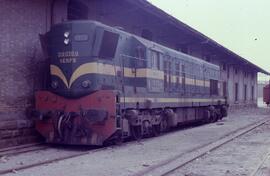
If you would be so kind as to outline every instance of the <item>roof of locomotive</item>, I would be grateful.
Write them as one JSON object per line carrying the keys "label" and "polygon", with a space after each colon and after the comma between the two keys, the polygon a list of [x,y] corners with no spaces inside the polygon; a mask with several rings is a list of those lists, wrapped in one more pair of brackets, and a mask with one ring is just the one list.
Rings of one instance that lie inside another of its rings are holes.
{"label": "roof of locomotive", "polygon": [[198,58],[181,52],[165,46],[159,44],[148,40],[137,36],[135,35],[131,35],[134,37],[140,42],[148,48],[151,49],[159,51],[166,55],[166,54],[172,57],[174,56],[175,57],[180,56],[181,58],[182,59],[188,62],[196,62],[200,64],[205,64],[217,69],[219,69],[219,66],[203,60]]}
{"label": "roof of locomotive", "polygon": [[174,57],[180,56],[181,58],[182,59],[188,62],[196,62],[200,64],[204,64],[209,66],[214,69],[219,70],[219,66],[216,65],[203,60],[192,56],[173,49],[162,45],[152,41],[145,39],[134,34],[129,33],[121,29],[117,26],[116,27],[112,27],[97,21],[89,20],[78,20],[74,21],[68,21],[54,25],[57,26],[64,24],[88,24],[94,24],[98,26],[102,26],[103,27],[111,30],[115,32],[121,33],[125,35],[130,35],[128,36],[133,37],[138,40],[141,44],[150,49],[161,51],[165,54],[167,54],[173,57],[172,55],[176,56]]}

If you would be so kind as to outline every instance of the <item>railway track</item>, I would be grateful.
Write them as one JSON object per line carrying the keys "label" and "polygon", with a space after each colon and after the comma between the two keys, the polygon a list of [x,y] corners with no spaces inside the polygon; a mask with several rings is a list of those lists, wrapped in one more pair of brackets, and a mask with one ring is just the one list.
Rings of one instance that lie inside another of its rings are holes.
{"label": "railway track", "polygon": [[19,154],[29,152],[40,150],[42,150],[50,147],[49,146],[49,145],[44,144],[46,143],[33,143],[31,144],[22,145],[18,146],[12,147],[1,149],[0,150],[0,157],[16,155]]}
{"label": "railway track", "polygon": [[[1,175],[13,172],[18,172],[18,171],[34,167],[52,163],[55,162],[67,159],[69,159],[89,154],[103,150],[113,147],[111,146],[107,146],[109,147],[105,147],[94,149],[84,149],[84,151],[77,151],[77,153],[54,159],[50,159],[39,162],[38,162],[17,167],[14,167],[7,169],[0,170],[0,175]],[[2,157],[15,156],[20,154],[24,154],[24,153],[36,151],[49,149],[55,146],[43,143],[33,143],[35,144],[30,144],[13,147],[8,148],[0,150],[0,158]],[[144,138],[139,141],[128,141],[119,146],[115,145],[114,148],[123,146],[127,145],[131,145],[135,143],[140,143],[146,141],[152,140],[155,138]],[[181,127],[182,130],[189,129],[198,126],[198,124],[194,124],[194,126],[189,125],[185,127]],[[176,132],[178,131],[174,129],[170,133],[166,133],[159,135],[161,136],[165,136]],[[56,147],[61,150],[66,150],[65,147]],[[75,151],[73,150],[71,149],[71,151]]]}
{"label": "railway track", "polygon": [[[134,176],[166,176],[170,175],[175,171],[181,168],[187,164],[201,157],[231,141],[234,139],[243,135],[264,124],[270,120],[269,118],[267,118],[260,121],[247,126],[236,130],[230,133],[216,141],[207,144],[196,148],[189,151],[184,154],[181,154],[176,156],[156,165],[154,165],[133,175]],[[259,170],[263,164],[264,163],[260,164],[257,170]],[[269,154],[267,158],[263,160],[263,162],[267,159],[269,159]],[[250,176],[255,176],[256,172],[255,174]]]}
{"label": "railway track", "polygon": [[270,160],[270,151],[268,152],[267,152],[261,162],[256,166],[254,170],[249,176],[265,176],[263,175],[267,176],[269,175],[269,173],[266,175],[263,173],[263,167],[266,162]]}
{"label": "railway track", "polygon": [[[47,159],[40,162],[36,162],[31,164],[24,165],[17,167],[13,167],[6,169],[0,170],[0,175],[6,174],[9,173],[14,173],[18,172],[18,171],[43,165],[48,164],[55,162],[80,156],[89,154],[103,150],[110,148],[108,147],[102,147],[104,148],[90,149],[86,149],[82,151],[77,151],[76,153],[68,155],[61,157],[51,159]],[[30,152],[41,150],[49,149],[51,146],[43,144],[44,143],[40,143],[36,144],[32,144],[15,147],[0,150],[0,157],[5,157],[5,158],[9,156],[14,156],[25,153]],[[128,144],[132,143],[130,142],[126,143]]]}
{"label": "railway track", "polygon": [[[169,174],[187,164],[213,150],[234,139],[235,138],[240,136],[266,123],[270,119],[266,119],[239,129],[232,132],[217,141],[199,147],[187,152],[187,153],[179,155],[175,157],[165,161],[157,165],[152,166],[134,175],[135,176],[147,175],[163,176],[169,175]],[[71,150],[74,153],[52,159],[48,159],[33,163],[29,164],[22,165],[17,167],[11,167],[7,169],[0,169],[0,175],[18,171],[43,165],[53,163],[59,161],[77,157],[93,153],[111,148],[111,146],[107,147],[92,149],[84,149],[83,151]],[[4,156],[11,155],[16,156],[16,155],[32,151],[50,149],[51,145],[46,145],[39,143],[40,144],[35,144],[6,149],[4,150],[0,150],[0,156]],[[115,147],[119,147],[127,145],[131,145],[138,141],[131,141],[119,146],[113,146]],[[153,138],[147,138],[140,141],[142,142],[148,140],[155,139]],[[64,148],[59,148],[62,149],[68,151]]]}

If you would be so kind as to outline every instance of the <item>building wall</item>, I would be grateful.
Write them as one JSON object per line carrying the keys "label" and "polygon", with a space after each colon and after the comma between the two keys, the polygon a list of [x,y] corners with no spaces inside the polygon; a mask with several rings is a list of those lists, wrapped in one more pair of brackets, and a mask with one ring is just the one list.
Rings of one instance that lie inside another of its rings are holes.
{"label": "building wall", "polygon": [[[257,101],[257,73],[255,72],[247,72],[246,69],[235,66],[227,66],[226,70],[222,70],[222,80],[227,82],[228,88],[228,102],[229,102],[231,106],[237,106],[241,105],[252,106],[256,106]],[[236,83],[238,83],[238,100],[235,99],[236,93],[235,88],[236,90]],[[246,84],[247,88],[246,95],[246,101],[245,98],[245,93],[244,88]],[[253,99],[252,97],[252,86],[254,86],[254,90]],[[235,68],[237,68],[237,72],[236,74]]]}
{"label": "building wall", "polygon": [[[51,19],[59,23],[59,17],[65,17],[67,14],[59,14],[63,12],[55,8],[55,16],[51,16],[51,1],[47,0],[1,0],[0,3],[0,40],[0,58],[1,62],[0,67],[0,121],[0,147],[20,144],[30,142],[37,139],[33,129],[33,122],[29,120],[26,114],[27,109],[32,107],[34,103],[34,90],[41,86],[41,75],[40,74],[44,68],[45,58],[43,57],[39,40],[39,34],[44,34],[50,27]],[[64,8],[60,2],[54,7]],[[54,19],[56,15],[58,18]]]}
{"label": "building wall", "polygon": [[127,2],[127,1],[120,0],[108,1],[110,0],[88,1],[85,0],[84,3],[89,8],[88,15],[88,19],[95,20],[99,21],[106,24],[110,26],[116,26],[120,27],[124,30],[139,36],[142,36],[143,31],[148,31],[153,35],[151,40],[167,46],[178,50],[181,45],[187,41],[188,41],[193,37],[186,38],[185,32],[179,33],[179,29],[174,26],[170,25],[168,21],[161,19],[148,11],[146,11]]}

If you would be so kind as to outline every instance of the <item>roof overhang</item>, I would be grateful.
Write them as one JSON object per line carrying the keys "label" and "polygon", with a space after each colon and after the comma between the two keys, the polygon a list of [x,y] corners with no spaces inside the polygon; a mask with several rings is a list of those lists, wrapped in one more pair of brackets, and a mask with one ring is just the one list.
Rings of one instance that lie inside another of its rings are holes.
{"label": "roof overhang", "polygon": [[217,49],[221,52],[230,56],[234,60],[239,62],[242,66],[246,66],[250,68],[254,69],[254,71],[264,73],[262,74],[270,75],[270,73],[256,65],[252,63],[246,59],[240,56],[227,48],[226,48],[218,43],[212,39],[208,37],[184,23],[155,6],[146,0],[135,0],[137,1],[131,0],[126,0],[129,2],[150,13],[164,20],[167,20],[169,24],[170,24],[182,30],[184,29],[186,31],[192,36],[199,39],[200,40],[205,44],[213,47]]}

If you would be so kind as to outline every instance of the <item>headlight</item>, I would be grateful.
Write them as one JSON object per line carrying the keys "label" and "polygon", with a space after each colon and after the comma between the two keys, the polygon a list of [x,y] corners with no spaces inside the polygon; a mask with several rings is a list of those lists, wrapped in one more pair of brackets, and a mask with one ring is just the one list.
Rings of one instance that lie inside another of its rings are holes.
{"label": "headlight", "polygon": [[52,81],[51,83],[51,87],[54,89],[56,89],[58,86],[58,82],[56,81]]}
{"label": "headlight", "polygon": [[65,40],[64,38],[64,44],[68,45],[70,40],[66,38]]}
{"label": "headlight", "polygon": [[91,82],[88,80],[86,80],[82,82],[82,87],[84,88],[88,88],[89,87]]}

